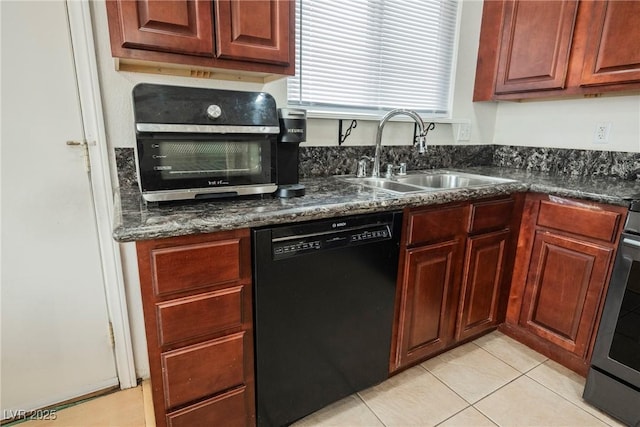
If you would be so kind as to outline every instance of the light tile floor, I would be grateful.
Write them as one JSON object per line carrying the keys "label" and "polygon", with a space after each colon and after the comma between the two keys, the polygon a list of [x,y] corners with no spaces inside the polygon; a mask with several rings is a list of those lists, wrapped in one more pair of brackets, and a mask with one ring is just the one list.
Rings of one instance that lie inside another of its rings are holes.
{"label": "light tile floor", "polygon": [[[618,422],[583,402],[581,396],[585,379],[497,331],[427,361],[397,375],[378,385],[343,399],[295,423],[293,427],[316,426],[346,427],[421,426],[577,426],[622,426]],[[154,425],[152,406],[149,394],[149,385],[146,381],[143,386],[115,393],[58,411],[56,421],[30,421],[19,424],[20,427],[64,427],[79,426],[150,427]]]}
{"label": "light tile floor", "polygon": [[365,426],[528,426],[622,426],[619,422],[583,402],[581,396],[585,381],[582,377],[496,331],[470,343],[454,349],[397,375],[378,385],[348,397],[317,412],[295,423],[293,427],[312,426],[350,427]]}

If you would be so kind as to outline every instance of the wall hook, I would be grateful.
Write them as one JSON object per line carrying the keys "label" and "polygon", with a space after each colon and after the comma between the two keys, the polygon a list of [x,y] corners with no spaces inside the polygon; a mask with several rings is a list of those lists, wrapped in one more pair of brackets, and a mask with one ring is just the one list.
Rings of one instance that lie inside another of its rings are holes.
{"label": "wall hook", "polygon": [[[428,132],[435,129],[435,124],[434,122],[430,122],[425,126],[424,133],[423,137],[424,136],[426,137]],[[417,142],[420,135],[417,134],[417,125],[418,124],[414,123],[414,128],[413,144],[414,146]]]}
{"label": "wall hook", "polygon": [[338,145],[341,146],[345,141],[352,131],[353,128],[354,130],[357,126],[357,120],[352,120],[350,125],[347,129],[343,135],[342,131],[343,125],[343,121],[341,118],[339,121],[339,132]]}

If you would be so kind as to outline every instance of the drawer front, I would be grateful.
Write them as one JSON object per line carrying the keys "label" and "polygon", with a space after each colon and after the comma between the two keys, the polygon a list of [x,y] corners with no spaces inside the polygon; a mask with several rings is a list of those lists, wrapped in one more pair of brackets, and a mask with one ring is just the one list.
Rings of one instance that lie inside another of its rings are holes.
{"label": "drawer front", "polygon": [[496,200],[474,203],[471,206],[471,216],[469,228],[469,233],[477,233],[507,228],[511,220],[513,209],[515,203],[513,199],[509,198],[510,199]]}
{"label": "drawer front", "polygon": [[466,233],[466,226],[469,213],[469,206],[456,206],[452,207],[446,207],[420,212],[414,212],[410,213],[407,232],[407,244],[412,245],[420,243],[433,242],[450,238],[461,233]]}
{"label": "drawer front", "polygon": [[211,399],[207,400],[172,413],[167,414],[167,426],[172,427],[215,426],[240,427],[245,427],[249,425],[248,418],[253,411],[246,406],[248,401],[246,388],[242,387]]}
{"label": "drawer front", "polygon": [[151,253],[152,280],[155,295],[160,296],[181,291],[185,291],[228,282],[240,279],[240,239],[235,239],[167,248],[153,249]]}
{"label": "drawer front", "polygon": [[592,209],[585,207],[558,204],[547,201],[541,201],[537,224],[541,226],[552,228],[579,235],[609,242],[614,242],[621,219],[621,214],[616,212],[608,211],[595,207]]}
{"label": "drawer front", "polygon": [[186,297],[157,304],[156,309],[158,324],[159,343],[164,346],[176,342],[198,337],[236,327],[242,327],[243,321],[243,312],[242,307],[244,292],[244,286],[238,286],[217,291],[190,297]]}
{"label": "drawer front", "polygon": [[161,354],[161,359],[165,392],[165,403],[168,410],[192,401],[206,397],[243,384],[245,376],[244,369],[244,349],[245,333],[243,332],[218,339]]}

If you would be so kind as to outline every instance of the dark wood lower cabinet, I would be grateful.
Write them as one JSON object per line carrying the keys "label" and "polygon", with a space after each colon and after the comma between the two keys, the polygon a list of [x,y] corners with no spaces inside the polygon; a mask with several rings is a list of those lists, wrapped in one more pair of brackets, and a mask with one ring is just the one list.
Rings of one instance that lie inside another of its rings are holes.
{"label": "dark wood lower cabinet", "polygon": [[404,366],[423,359],[446,348],[452,340],[455,323],[450,313],[455,312],[460,272],[462,268],[462,251],[464,243],[462,240],[452,240],[445,242],[407,250],[404,264],[405,278],[402,284],[403,293],[402,298],[403,303],[398,328],[399,349],[395,363],[398,366]]}
{"label": "dark wood lower cabinet", "polygon": [[514,272],[506,323],[500,327],[502,331],[545,355],[582,375],[586,374],[614,260],[620,229],[626,215],[626,208],[568,199],[551,200],[547,195],[529,194],[526,201],[518,245],[518,265]]}
{"label": "dark wood lower cabinet", "polygon": [[249,229],[137,242],[138,259],[155,415],[157,426],[253,426],[255,421],[252,294]]}
{"label": "dark wood lower cabinet", "polygon": [[503,281],[505,277],[505,263],[507,254],[510,230],[504,230],[496,232],[469,238],[465,258],[465,267],[456,328],[456,340],[463,340],[475,336],[485,331],[496,327],[499,321],[500,298],[503,290]]}
{"label": "dark wood lower cabinet", "polygon": [[[392,374],[499,327],[507,334],[581,374],[587,369],[626,208],[532,194],[519,194],[509,196],[421,208],[407,208],[404,216],[390,364]],[[236,230],[202,235],[137,242],[137,248],[156,420],[158,426],[250,426],[255,424],[251,250],[249,230]]]}
{"label": "dark wood lower cabinet", "polygon": [[403,369],[493,329],[504,320],[518,228],[523,195],[519,194],[509,197],[425,208],[406,209],[396,304],[396,314],[390,364],[391,372]]}
{"label": "dark wood lower cabinet", "polygon": [[191,406],[190,407],[167,414],[167,426],[172,427],[215,426],[242,427],[247,427],[246,408],[247,392],[246,387],[241,387]]}
{"label": "dark wood lower cabinet", "polygon": [[593,330],[599,304],[603,297],[604,286],[614,250],[606,247],[547,232],[539,231],[536,236],[520,323],[529,331],[585,359],[591,334]]}

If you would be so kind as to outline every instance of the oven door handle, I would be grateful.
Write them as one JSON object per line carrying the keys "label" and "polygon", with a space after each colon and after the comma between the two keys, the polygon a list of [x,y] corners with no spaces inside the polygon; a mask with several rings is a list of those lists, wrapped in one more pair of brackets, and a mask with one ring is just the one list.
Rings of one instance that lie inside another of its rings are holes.
{"label": "oven door handle", "polygon": [[628,244],[632,246],[640,248],[640,241],[635,240],[627,238],[624,238],[623,241],[624,244]]}

